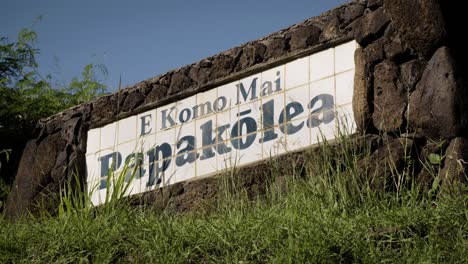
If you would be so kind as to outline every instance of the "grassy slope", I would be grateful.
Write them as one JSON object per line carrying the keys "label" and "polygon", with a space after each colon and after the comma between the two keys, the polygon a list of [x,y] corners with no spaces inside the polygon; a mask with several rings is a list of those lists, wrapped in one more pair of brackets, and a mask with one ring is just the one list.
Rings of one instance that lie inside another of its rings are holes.
{"label": "grassy slope", "polygon": [[[380,262],[401,263],[468,263],[468,198],[459,194],[434,194],[434,190],[424,190],[410,181],[391,192],[378,191],[369,187],[356,173],[356,163],[359,155],[348,149],[343,149],[338,155],[325,151],[319,156],[307,156],[306,168],[295,168],[294,163],[286,162],[291,168],[286,178],[279,178],[273,167],[267,195],[248,200],[246,191],[236,188],[225,175],[224,188],[215,210],[208,213],[202,210],[180,215],[112,203],[97,210],[68,208],[57,217],[44,217],[37,219],[26,219],[15,224],[0,219],[0,263],[18,262],[35,263],[66,263],[73,262],[112,263],[116,262],[195,263],[286,263],[290,262],[335,263],[376,263]],[[403,174],[399,177],[409,178]]]}

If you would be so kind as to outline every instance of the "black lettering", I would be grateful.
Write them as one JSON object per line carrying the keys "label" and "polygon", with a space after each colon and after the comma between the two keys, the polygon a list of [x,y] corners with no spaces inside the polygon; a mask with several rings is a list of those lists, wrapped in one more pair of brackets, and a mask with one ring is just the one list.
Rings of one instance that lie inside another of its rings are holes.
{"label": "black lettering", "polygon": [[189,119],[190,121],[191,115],[191,110],[187,108],[183,109],[179,114],[179,121],[182,123],[184,123],[188,121]]}
{"label": "black lettering", "polygon": [[273,94],[273,90],[272,83],[269,81],[267,81],[262,84],[262,90],[261,95],[262,97],[265,96]]}
{"label": "black lettering", "polygon": [[196,105],[191,109],[193,109],[193,113],[194,119],[210,114],[213,112],[211,104],[211,102],[205,102],[205,103],[197,105]]}
{"label": "black lettering", "polygon": [[254,78],[252,81],[248,91],[246,93],[245,88],[242,82],[241,83],[236,85],[237,89],[237,101],[236,105],[239,105],[241,102],[241,96],[242,94],[243,101],[246,102],[250,93],[251,97],[250,95],[250,100],[254,100],[254,99],[258,98],[256,92],[256,83],[258,78]]}
{"label": "black lettering", "polygon": [[224,110],[227,105],[227,100],[225,96],[220,96],[220,98],[219,96],[215,102],[214,101],[213,108],[215,112],[219,112],[223,110]]}
{"label": "black lettering", "polygon": [[134,176],[135,180],[140,178],[144,175],[145,171],[142,165],[143,165],[143,154],[141,153],[132,153],[126,157],[125,162],[127,169],[125,180],[127,182]]}
{"label": "black lettering", "polygon": [[[307,121],[307,126],[310,128],[318,127],[319,125],[323,123],[327,124],[333,121],[335,117],[334,108],[334,99],[332,95],[328,94],[320,94],[313,98],[308,105],[308,109],[313,109],[316,104],[320,101],[323,104],[318,108],[311,112]],[[320,114],[323,114],[320,120]]]}
{"label": "black lettering", "polygon": [[[150,127],[150,123],[152,120],[152,116],[153,115],[150,114],[140,117],[141,121],[141,131],[140,136],[142,136],[151,133],[152,129],[151,127],[149,130],[146,130],[147,127]],[[146,119],[149,117],[149,120]]]}
{"label": "black lettering", "polygon": [[172,148],[168,143],[164,143],[147,152],[147,154],[149,157],[149,179],[147,185],[149,187],[154,185],[156,180],[156,184],[160,184],[162,180],[161,175],[165,170],[166,171],[169,166],[171,162],[170,158],[172,153]]}
{"label": "black lettering", "polygon": [[279,136],[278,135],[275,131],[274,126],[274,100],[272,99],[262,105],[260,110],[262,111],[262,124],[264,131],[264,133],[263,138],[260,138],[259,142],[262,143],[270,141],[275,139]]}
{"label": "black lettering", "polygon": [[194,136],[183,136],[177,143],[177,149],[179,149],[184,143],[188,144],[183,148],[178,151],[176,159],[176,164],[179,168],[187,163],[193,163],[198,157],[197,153],[195,152],[195,148],[196,140]]}
{"label": "black lettering", "polygon": [[275,92],[278,92],[282,90],[281,87],[281,82],[280,71],[277,71],[276,75],[279,77],[275,80],[276,88]]}
{"label": "black lettering", "polygon": [[[231,142],[234,148],[239,149],[245,149],[251,146],[255,140],[257,133],[253,133],[257,131],[257,125],[255,120],[251,117],[244,117],[234,124],[231,133]],[[246,110],[238,114],[239,117],[248,114],[253,110]],[[246,135],[245,143],[242,139],[244,128],[246,129],[245,134]]]}
{"label": "black lettering", "polygon": [[283,133],[288,134],[293,134],[299,131],[303,127],[304,123],[305,122],[300,122],[300,124],[298,125],[294,125],[291,123],[287,123],[289,122],[295,117],[299,115],[304,112],[304,108],[303,107],[300,103],[296,102],[291,102],[285,107],[285,111],[282,111],[279,118],[279,123],[281,124],[280,129]]}
{"label": "black lettering", "polygon": [[168,127],[166,123],[166,121],[169,122],[169,127],[172,127],[176,125],[176,123],[173,119],[171,115],[175,107],[172,107],[169,113],[167,113],[168,109],[163,110],[162,113],[162,129],[166,129]]}
{"label": "black lettering", "polygon": [[223,125],[216,128],[216,137],[213,137],[213,121],[211,120],[199,126],[202,131],[202,146],[203,150],[202,151],[203,155],[199,158],[202,160],[211,158],[215,156],[213,149],[217,151],[220,154],[224,154],[230,152],[231,148],[227,147],[224,142],[222,135],[230,126],[230,124]]}
{"label": "black lettering", "polygon": [[101,162],[101,166],[100,183],[99,189],[106,189],[107,187],[107,179],[111,170],[116,171],[121,166],[122,158],[121,154],[118,152],[114,152],[103,156],[97,160]]}

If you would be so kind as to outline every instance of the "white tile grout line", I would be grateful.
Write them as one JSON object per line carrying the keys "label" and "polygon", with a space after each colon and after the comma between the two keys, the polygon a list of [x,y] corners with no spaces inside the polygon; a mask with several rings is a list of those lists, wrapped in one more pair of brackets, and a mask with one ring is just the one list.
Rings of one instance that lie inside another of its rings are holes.
{"label": "white tile grout line", "polygon": [[[334,76],[333,74],[334,88],[334,105],[335,117],[334,124],[335,122],[334,129],[338,130],[339,129],[338,126],[337,118],[336,118],[338,114],[337,109],[336,102],[337,104],[337,100],[336,83],[336,59],[335,55],[336,49],[337,48],[333,47],[333,70]],[[335,131],[334,132],[335,134]]]}

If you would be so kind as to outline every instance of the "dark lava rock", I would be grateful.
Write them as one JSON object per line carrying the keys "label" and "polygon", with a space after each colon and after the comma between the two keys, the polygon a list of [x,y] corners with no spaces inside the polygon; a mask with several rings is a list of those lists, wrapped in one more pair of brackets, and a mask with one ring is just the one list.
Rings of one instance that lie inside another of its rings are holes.
{"label": "dark lava rock", "polygon": [[188,76],[188,67],[184,67],[184,68],[178,70],[172,75],[171,82],[169,88],[169,95],[173,95],[185,90],[193,85],[193,80],[189,77]]}
{"label": "dark lava rock", "polygon": [[406,165],[406,160],[410,154],[414,143],[411,139],[399,138],[401,139],[391,139],[370,156],[359,161],[359,166],[358,170],[360,170],[362,175],[366,175],[369,179],[371,183],[371,187],[380,190],[392,190],[396,188],[395,184],[398,183],[397,175],[401,174]]}
{"label": "dark lava rock", "polygon": [[468,179],[468,139],[459,137],[452,140],[449,145],[445,153],[445,160],[443,168],[440,172],[440,178],[442,179],[442,183],[449,188],[451,183],[458,182],[462,182],[467,183]]}
{"label": "dark lava rock", "polygon": [[459,120],[459,115],[457,112],[457,93],[458,85],[455,76],[454,61],[447,47],[440,47],[435,53],[427,65],[419,82],[416,86],[415,91],[411,94],[409,102],[409,109],[407,115],[408,122],[414,129],[418,129],[423,135],[433,139],[439,139],[440,137],[449,138],[455,137],[459,132],[460,125]]}
{"label": "dark lava rock", "polygon": [[130,93],[125,99],[125,100],[122,106],[122,112],[129,112],[133,110],[143,103],[145,99],[145,96],[141,93],[137,91],[137,92]]}
{"label": "dark lava rock", "polygon": [[374,10],[382,6],[383,4],[383,0],[368,0],[367,4],[368,5],[366,6],[372,10]]}
{"label": "dark lava rock", "polygon": [[386,132],[392,132],[397,131],[403,125],[404,117],[404,113],[407,106],[407,91],[404,90],[398,82],[399,71],[399,67],[390,61],[385,61],[375,66],[374,77],[374,103],[373,122],[375,127],[380,130]]}
{"label": "dark lava rock", "polygon": [[445,25],[442,12],[440,7],[439,0],[384,0],[383,8],[392,22],[392,26],[393,30],[386,35],[391,44],[387,47],[387,57],[391,59],[396,58],[403,54],[416,56],[424,58],[428,58],[442,43],[446,34]]}
{"label": "dark lava rock", "polygon": [[270,39],[265,42],[266,48],[265,56],[265,60],[272,58],[280,57],[280,56],[285,54],[290,48],[290,41],[291,37],[285,37],[287,36],[283,37],[277,37]]}
{"label": "dark lava rock", "polygon": [[381,38],[371,43],[363,49],[363,54],[364,58],[363,58],[366,63],[367,64],[374,65],[377,63],[381,62],[385,57],[384,51],[383,47],[385,42],[385,39]]}
{"label": "dark lava rock", "polygon": [[365,59],[365,55],[363,49],[358,48],[355,53],[355,73],[354,82],[353,105],[352,103],[354,116],[358,131],[362,132],[366,131],[367,127],[371,123],[372,111],[372,105],[371,101],[372,97],[372,77],[370,71],[370,66]]}
{"label": "dark lava rock", "polygon": [[302,49],[317,43],[320,35],[321,34],[321,30],[317,27],[313,25],[310,25],[306,26],[300,26],[296,28],[291,32],[290,37],[291,35],[290,45],[292,50],[295,50]]}
{"label": "dark lava rock", "polygon": [[346,25],[357,19],[359,17],[363,15],[365,10],[365,6],[364,4],[356,3],[352,3],[344,8],[344,11],[339,14],[339,17],[342,25]]}
{"label": "dark lava rock", "polygon": [[420,79],[425,68],[426,64],[424,61],[420,60],[412,60],[407,62],[400,65],[400,81],[404,88],[405,89],[409,91],[413,91],[415,88],[415,86]]}
{"label": "dark lava rock", "polygon": [[340,36],[340,20],[338,16],[336,15],[323,29],[323,31],[319,38],[320,42],[327,42]]}
{"label": "dark lava rock", "polygon": [[200,86],[206,83],[210,80],[210,75],[212,63],[209,59],[205,59],[191,66],[189,72],[189,77],[196,82],[198,86]]}
{"label": "dark lava rock", "polygon": [[[225,76],[231,73],[234,69],[236,65],[236,60],[237,56],[240,56],[238,54],[230,55],[225,54],[221,54],[214,57],[213,62],[212,68],[212,72],[211,76],[214,78],[219,78],[223,76]],[[239,52],[240,49],[235,49]]]}
{"label": "dark lava rock", "polygon": [[152,89],[149,93],[145,98],[144,105],[157,102],[157,101],[162,99],[168,96],[168,90],[169,90],[168,86],[165,86],[158,83],[157,83],[155,84],[154,84]]}
{"label": "dark lava rock", "polygon": [[383,8],[380,8],[375,11],[367,14],[359,19],[359,24],[355,31],[355,39],[362,47],[366,47],[370,43],[380,37],[383,33],[386,27],[390,22],[389,16],[385,13]]}
{"label": "dark lava rock", "polygon": [[236,72],[240,71],[256,64],[263,62],[265,53],[266,51],[266,47],[264,44],[257,42],[251,42],[253,43],[249,43],[242,48],[242,52],[241,54],[238,62],[235,69]]}
{"label": "dark lava rock", "polygon": [[117,94],[113,94],[105,96],[99,98],[92,103],[91,122],[94,123],[109,121],[114,119],[117,113]]}
{"label": "dark lava rock", "polygon": [[57,155],[60,150],[65,144],[64,140],[61,138],[60,133],[57,133],[44,138],[43,142],[29,141],[25,149],[19,166],[18,172],[13,184],[11,193],[10,193],[5,211],[5,215],[11,219],[15,219],[27,213],[27,210],[34,210],[33,205],[38,204],[36,199],[41,190],[50,182],[50,173],[56,163]]}

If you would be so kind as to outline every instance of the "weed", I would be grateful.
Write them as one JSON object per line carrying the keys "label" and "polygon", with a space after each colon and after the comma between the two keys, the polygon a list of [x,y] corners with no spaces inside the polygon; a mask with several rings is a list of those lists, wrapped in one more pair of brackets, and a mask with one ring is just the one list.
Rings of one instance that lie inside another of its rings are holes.
{"label": "weed", "polygon": [[[389,171],[402,174],[395,178],[396,189],[391,191],[372,188],[372,177],[362,173],[360,160],[373,154],[369,146],[357,144],[353,137],[338,137],[332,145],[325,140],[314,150],[270,160],[268,168],[256,172],[267,180],[263,194],[249,195],[238,176],[243,174],[235,166],[218,177],[221,183],[216,210],[208,212],[193,212],[180,215],[167,211],[156,212],[148,208],[134,207],[120,199],[128,190],[128,168],[118,175],[108,174],[108,187],[113,186],[104,204],[96,208],[90,207],[90,195],[73,191],[72,183],[63,190],[59,217],[47,217],[40,219],[23,219],[16,223],[10,223],[0,219],[0,262],[9,263],[23,262],[38,263],[50,262],[59,263],[79,262],[88,263],[150,262],[159,263],[278,263],[304,262],[315,263],[370,263],[383,262],[398,263],[403,260],[410,263],[466,263],[468,231],[468,198],[460,194],[440,195],[437,186],[437,175],[441,161],[426,168],[433,174],[433,186],[430,191],[426,191],[416,183],[408,184],[412,171],[411,164],[406,163],[404,170],[396,170],[392,164],[388,164]],[[439,159],[433,157],[429,162],[434,163]],[[135,177],[134,170],[129,177]]]}

